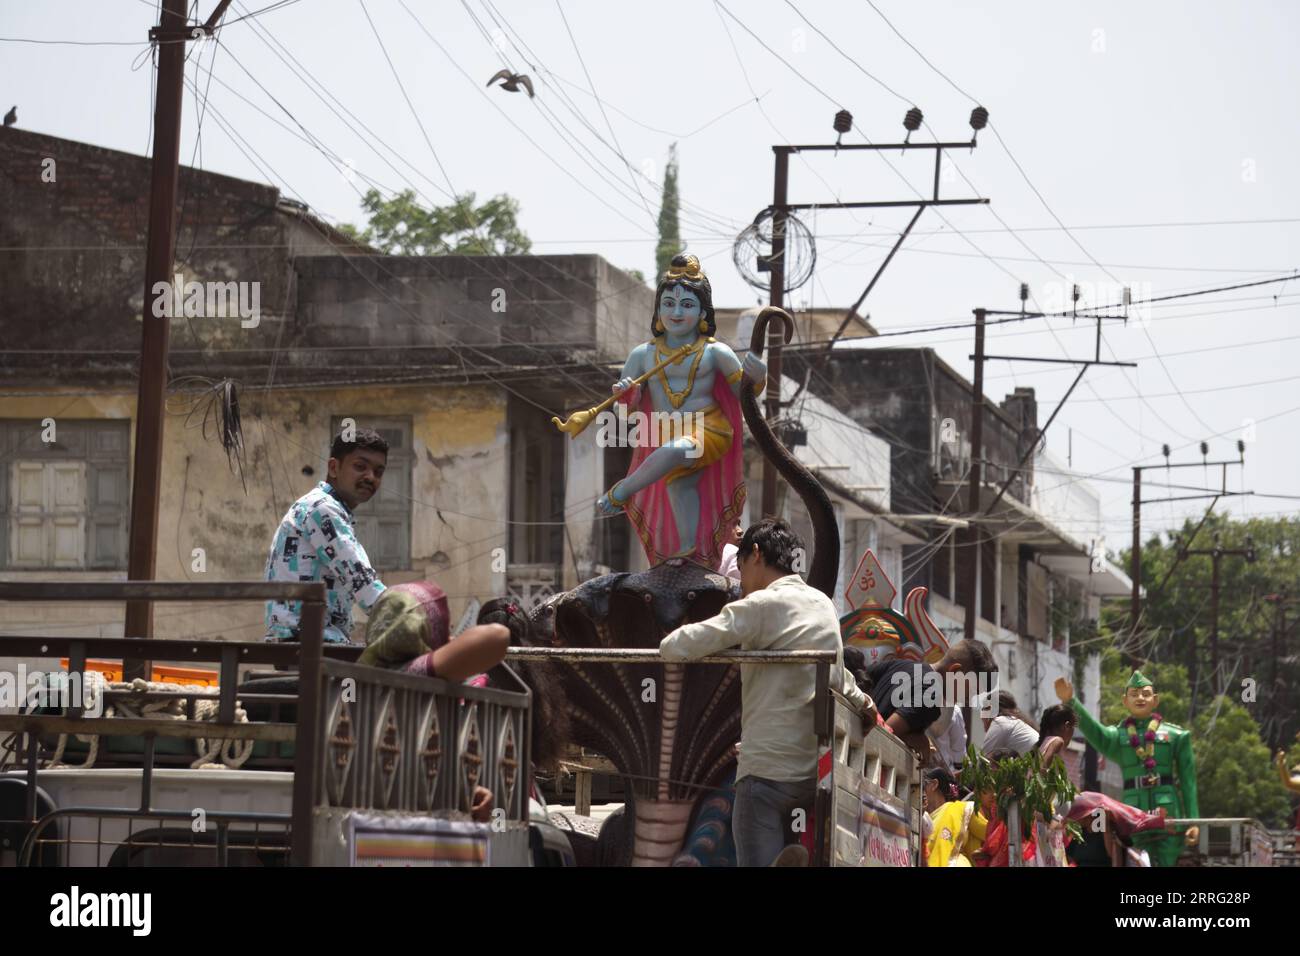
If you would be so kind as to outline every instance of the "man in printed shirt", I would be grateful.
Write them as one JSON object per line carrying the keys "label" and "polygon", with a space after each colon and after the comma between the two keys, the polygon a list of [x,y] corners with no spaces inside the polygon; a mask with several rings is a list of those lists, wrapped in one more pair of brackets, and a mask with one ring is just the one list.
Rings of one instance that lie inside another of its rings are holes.
{"label": "man in printed shirt", "polygon": [[[388,442],[372,429],[356,429],[350,440],[344,440],[346,430],[333,439],[327,470],[327,479],[296,501],[281,521],[266,564],[266,581],[325,582],[327,589],[327,615],[323,639],[328,643],[350,643],[353,601],[368,611],[385,590],[363,546],[355,537],[353,510],[378,493],[386,466]],[[267,641],[299,641],[301,602],[267,602]]]}
{"label": "man in printed shirt", "polygon": [[[742,665],[742,729],[732,824],[739,866],[806,865],[807,855],[793,826],[796,810],[810,811],[815,797],[818,751],[814,723],[815,670],[809,665]],[[875,726],[875,706],[843,667],[839,619],[831,599],[805,583],[792,567],[803,543],[783,521],[767,518],[745,531],[738,548],[742,598],[726,605],[716,617],[679,627],[660,642],[661,657],[671,662],[697,659],[733,646],[746,650],[834,650],[837,655],[830,682],[861,711],[868,727]]]}

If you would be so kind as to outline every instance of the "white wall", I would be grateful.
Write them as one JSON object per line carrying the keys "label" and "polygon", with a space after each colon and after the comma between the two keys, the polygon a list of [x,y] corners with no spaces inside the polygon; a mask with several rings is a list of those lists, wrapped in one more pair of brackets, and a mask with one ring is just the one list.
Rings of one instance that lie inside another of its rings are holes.
{"label": "white wall", "polygon": [[1104,535],[1100,494],[1093,486],[1048,453],[1041,453],[1035,457],[1035,477],[1031,497],[1031,506],[1055,526],[1085,546]]}

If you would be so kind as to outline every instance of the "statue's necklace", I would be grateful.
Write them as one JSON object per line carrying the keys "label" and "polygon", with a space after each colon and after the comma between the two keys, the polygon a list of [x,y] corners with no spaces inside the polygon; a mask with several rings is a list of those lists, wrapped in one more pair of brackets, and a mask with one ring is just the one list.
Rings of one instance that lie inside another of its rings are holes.
{"label": "statue's necklace", "polygon": [[1130,745],[1146,771],[1144,777],[1147,783],[1153,786],[1159,783],[1160,776],[1156,770],[1156,762],[1154,758],[1154,743],[1156,739],[1156,733],[1164,718],[1157,712],[1153,712],[1146,731],[1140,736],[1137,730],[1135,718],[1131,716],[1122,723],[1128,732]]}
{"label": "statue's necklace", "polygon": [[[690,367],[686,384],[682,391],[674,391],[669,385],[665,368],[661,368],[657,373],[661,385],[674,409],[680,408],[692,393],[695,379],[702,360],[705,345],[713,339],[700,339],[697,347],[683,353],[669,364],[678,365],[689,355],[694,353],[695,357]],[[656,354],[661,359],[667,359],[674,355],[672,351],[664,352],[658,342],[656,342]]]}

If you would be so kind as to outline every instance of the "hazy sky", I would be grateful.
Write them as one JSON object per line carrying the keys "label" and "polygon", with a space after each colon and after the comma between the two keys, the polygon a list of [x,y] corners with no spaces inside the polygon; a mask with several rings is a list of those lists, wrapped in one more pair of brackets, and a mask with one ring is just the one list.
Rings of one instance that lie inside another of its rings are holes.
{"label": "hazy sky", "polygon": [[[989,196],[992,205],[928,210],[863,307],[882,333],[969,320],[972,308],[1016,309],[1021,280],[1044,311],[1061,307],[1078,281],[1084,306],[1115,303],[1125,282],[1140,299],[1284,274],[1300,266],[1300,131],[1293,99],[1300,86],[1300,5],[1286,2],[906,3],[890,0],[680,0],[676,4],[562,0],[549,0],[314,0],[301,0],[230,26],[191,54],[182,153],[190,164],[205,90],[202,167],[275,185],[334,221],[361,222],[358,195],[371,180],[385,188],[416,188],[432,203],[453,191],[516,196],[535,253],[597,252],[618,266],[652,272],[662,166],[670,143],[678,142],[684,239],[709,270],[719,306],[757,300],[731,263],[733,238],[772,198],[773,142],[832,143],[834,111],[849,108],[857,126],[844,142],[898,142],[907,107],[920,106],[927,122],[913,139],[968,140],[973,95],[992,117],[975,151],[959,150],[944,196]],[[1130,464],[1156,461],[1165,441],[1182,461],[1200,459],[1195,443],[1208,438],[1212,458],[1233,456],[1238,436],[1248,438],[1247,466],[1229,471],[1231,488],[1300,496],[1300,310],[1300,281],[1151,306],[1128,326],[1106,323],[1103,357],[1138,361],[1136,370],[1090,369],[1047,436],[1052,453],[1099,479],[1111,548],[1127,545]],[[17,103],[20,127],[138,153],[148,151],[152,73],[144,40],[157,12],[153,0],[0,0],[0,38],[133,42],[103,47],[0,42],[0,110]],[[790,294],[793,303],[845,307],[858,296],[912,210],[826,210],[803,215],[817,236],[818,264],[812,281]],[[792,160],[792,202],[910,199],[929,188],[932,169],[926,154],[857,152]],[[989,353],[1087,357],[1093,348],[1093,325],[1064,317],[991,328]],[[1037,388],[1043,421],[1074,375],[1070,367],[992,362],[985,391],[998,400],[1018,384]],[[972,333],[962,329],[890,338],[889,344],[929,345],[969,377]],[[532,75],[538,99],[483,88],[489,76],[505,65]],[[331,111],[266,43],[268,33],[340,103]],[[1237,514],[1293,513],[1300,501],[1240,498],[1227,504]],[[1149,528],[1175,523],[1205,504],[1182,502],[1146,508]],[[236,0],[226,21],[272,4],[270,0]],[[373,31],[377,30],[420,119],[417,124]],[[1171,480],[1193,486],[1219,477],[1183,468]],[[228,121],[246,140],[247,157],[217,121]]]}

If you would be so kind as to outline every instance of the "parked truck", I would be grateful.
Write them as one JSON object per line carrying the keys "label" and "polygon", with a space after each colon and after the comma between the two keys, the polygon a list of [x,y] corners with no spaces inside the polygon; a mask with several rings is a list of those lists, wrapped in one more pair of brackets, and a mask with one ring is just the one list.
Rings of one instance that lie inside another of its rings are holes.
{"label": "parked truck", "polygon": [[[360,665],[354,648],[325,647],[322,638],[325,591],[322,584],[148,582],[56,584],[0,583],[0,600],[159,601],[301,600],[304,608],[301,644],[12,636],[0,637],[0,657],[68,660],[67,674],[85,675],[93,658],[120,662],[157,660],[216,665],[217,684],[145,691],[112,685],[89,712],[86,697],[0,718],[0,783],[0,862],[21,865],[393,865],[455,862],[507,866],[567,857],[530,795],[529,760],[531,693],[521,681],[514,689],[472,687]],[[494,802],[490,822],[475,822],[468,813],[479,786],[490,789]],[[161,699],[188,719],[172,714],[136,716]],[[211,768],[197,769],[195,741]],[[132,714],[108,716],[114,706]]]}
{"label": "parked truck", "polygon": [[[0,658],[66,659],[66,674],[85,675],[96,660],[120,674],[130,661],[167,660],[192,670],[214,664],[213,680],[148,691],[114,684],[103,690],[102,715],[81,699],[0,717],[0,865],[127,866],[423,865],[449,863],[503,866],[572,865],[574,852],[531,784],[532,691],[506,665],[503,672],[515,687],[474,687],[359,665],[356,648],[323,645],[324,586],[315,583],[52,583],[0,583],[0,600],[159,601],[302,600],[301,644],[114,638],[0,636]],[[819,661],[817,728],[820,742],[814,864],[840,866],[916,866],[920,851],[920,785],[914,755],[883,730],[863,736],[860,718],[824,679],[829,661]],[[468,815],[478,786],[493,792],[491,821],[477,822]],[[184,715],[148,715],[148,703],[161,701]]]}

